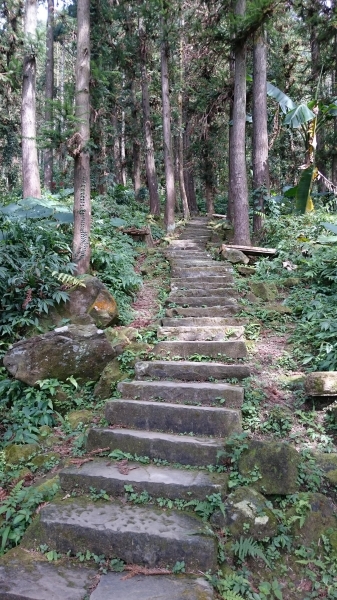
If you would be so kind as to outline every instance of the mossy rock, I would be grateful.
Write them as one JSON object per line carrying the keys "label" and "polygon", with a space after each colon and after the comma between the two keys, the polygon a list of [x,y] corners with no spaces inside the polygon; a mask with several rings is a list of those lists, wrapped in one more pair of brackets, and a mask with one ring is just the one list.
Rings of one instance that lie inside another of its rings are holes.
{"label": "mossy rock", "polygon": [[250,487],[239,487],[234,492],[229,495],[224,503],[224,514],[220,511],[216,511],[212,516],[211,523],[219,527],[226,527],[235,540],[246,534],[257,540],[260,540],[266,537],[274,537],[278,527],[278,522],[272,511],[267,506],[265,497],[254,489]]}
{"label": "mossy rock", "polygon": [[[295,544],[300,545],[309,546],[313,544],[317,545],[322,535],[327,535],[327,531],[336,529],[337,525],[337,519],[335,513],[335,508],[333,502],[323,494],[317,493],[298,493],[298,500],[308,501],[309,509],[305,515],[305,519],[303,525],[298,518],[292,524],[292,533],[295,538]],[[297,516],[296,510],[295,506],[286,512],[286,518],[290,520]]]}
{"label": "mossy rock", "polygon": [[237,266],[237,270],[241,276],[249,276],[253,275],[256,271],[255,267],[243,265],[239,265]]}
{"label": "mossy rock", "polygon": [[280,382],[286,386],[291,390],[297,390],[303,388],[305,377],[304,375],[299,374],[297,375],[283,375],[278,378]]}
{"label": "mossy rock", "polygon": [[88,410],[82,409],[84,410],[74,411],[68,413],[67,417],[72,429],[77,429],[77,428],[80,423],[84,424],[88,424],[92,422],[93,416],[93,412]]}
{"label": "mossy rock", "polygon": [[305,380],[304,386],[306,392],[308,396],[337,396],[337,372],[333,371],[327,372],[315,372],[308,374]]}
{"label": "mossy rock", "polygon": [[6,463],[12,464],[14,465],[18,464],[22,461],[27,461],[29,457],[38,452],[41,447],[37,444],[27,444],[23,445],[13,444],[9,444],[5,449],[5,455]]}
{"label": "mossy rock", "polygon": [[221,254],[221,258],[226,261],[228,261],[233,264],[243,264],[245,265],[249,263],[249,259],[244,253],[239,250],[232,248],[224,246],[222,246]]}
{"label": "mossy rock", "polygon": [[267,306],[267,310],[271,312],[275,312],[279,314],[289,314],[289,316],[293,312],[291,308],[280,303],[275,302],[269,302]]}
{"label": "mossy rock", "polygon": [[59,454],[52,452],[48,452],[50,453],[45,453],[41,455],[35,456],[31,461],[32,464],[39,469],[44,467],[48,462],[54,459],[59,459],[61,458]]}
{"label": "mossy rock", "polygon": [[275,300],[277,296],[278,292],[276,285],[274,283],[264,282],[251,282],[250,284],[251,290],[255,295],[265,301],[271,302]]}
{"label": "mossy rock", "polygon": [[21,481],[27,479],[32,479],[33,477],[32,471],[27,467],[23,467],[18,473],[16,477],[17,482],[18,481]]}
{"label": "mossy rock", "polygon": [[298,473],[298,467],[301,460],[300,456],[294,448],[288,444],[280,442],[268,442],[252,440],[247,442],[248,448],[243,451],[238,463],[239,473],[248,479],[253,471],[257,469],[261,477],[255,482],[248,484],[261,493],[268,495],[286,495],[295,493],[300,489],[297,481]]}
{"label": "mossy rock", "polygon": [[117,358],[116,358],[107,365],[103,371],[101,376],[99,380],[94,389],[94,396],[99,398],[104,399],[110,398],[112,393],[112,389],[116,383],[123,380],[127,378],[127,374],[121,370],[120,363]]}
{"label": "mossy rock", "polygon": [[288,278],[283,280],[282,283],[283,287],[289,288],[292,287],[296,287],[300,285],[301,283],[301,282],[300,278],[294,277],[290,277]]}

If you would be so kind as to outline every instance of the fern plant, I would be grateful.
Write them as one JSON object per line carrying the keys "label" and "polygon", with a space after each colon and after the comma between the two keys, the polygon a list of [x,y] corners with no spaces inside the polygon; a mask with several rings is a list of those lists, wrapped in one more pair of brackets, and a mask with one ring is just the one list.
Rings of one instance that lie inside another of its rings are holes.
{"label": "fern plant", "polygon": [[253,558],[261,558],[270,568],[270,564],[262,550],[256,541],[252,537],[246,538],[242,536],[232,545],[232,549],[235,554],[242,563],[248,555]]}

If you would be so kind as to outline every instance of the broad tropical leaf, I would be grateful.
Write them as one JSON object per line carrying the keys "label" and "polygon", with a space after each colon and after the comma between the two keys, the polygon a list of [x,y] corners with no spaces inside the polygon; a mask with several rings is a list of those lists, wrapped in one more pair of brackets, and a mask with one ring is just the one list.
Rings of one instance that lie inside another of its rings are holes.
{"label": "broad tropical leaf", "polygon": [[327,222],[322,222],[321,225],[325,227],[325,228],[333,233],[337,234],[337,226],[331,223]]}
{"label": "broad tropical leaf", "polygon": [[297,128],[316,118],[316,115],[310,110],[306,104],[300,104],[293,109],[288,112],[284,120],[283,124],[288,126],[292,128]]}
{"label": "broad tropical leaf", "polygon": [[267,83],[267,95],[273,98],[278,102],[283,113],[287,114],[287,112],[296,108],[297,106],[291,99],[291,98],[284,93],[280,89],[268,82]]}

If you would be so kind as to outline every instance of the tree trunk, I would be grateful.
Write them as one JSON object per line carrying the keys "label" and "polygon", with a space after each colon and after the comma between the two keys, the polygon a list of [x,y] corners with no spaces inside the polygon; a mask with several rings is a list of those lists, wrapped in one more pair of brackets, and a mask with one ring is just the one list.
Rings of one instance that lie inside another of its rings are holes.
{"label": "tree trunk", "polygon": [[115,111],[112,116],[112,121],[114,129],[113,155],[114,159],[114,175],[116,183],[122,185],[123,183],[122,174],[121,155],[120,142],[119,127],[117,113],[117,107],[115,107]]}
{"label": "tree trunk", "polygon": [[185,122],[183,138],[183,146],[185,157],[185,161],[187,160],[187,164],[185,163],[184,175],[185,187],[186,192],[187,196],[189,209],[191,214],[194,215],[198,214],[198,208],[196,199],[194,179],[193,171],[193,167],[191,163],[190,146],[190,135],[191,125],[188,119],[188,115],[185,109],[185,115],[184,122]]}
{"label": "tree trunk", "polygon": [[141,179],[141,146],[140,142],[138,138],[139,129],[138,122],[139,108],[136,96],[135,89],[135,83],[133,79],[131,82],[131,95],[132,107],[131,111],[132,123],[132,131],[133,141],[132,145],[133,163],[133,182],[135,197],[137,201],[138,195],[140,190],[142,186]]}
{"label": "tree trunk", "polygon": [[163,133],[164,155],[166,190],[165,221],[165,225],[167,232],[172,232],[175,228],[175,210],[176,198],[175,189],[174,168],[172,154],[171,129],[171,116],[169,90],[169,80],[168,67],[169,47],[167,37],[167,25],[166,18],[168,10],[168,4],[166,0],[163,3],[162,32],[161,55],[161,76],[162,98],[162,111]]}
{"label": "tree trunk", "polygon": [[142,19],[139,19],[139,26],[140,50],[141,75],[142,97],[143,123],[145,143],[145,162],[150,204],[150,214],[155,215],[160,215],[160,202],[159,198],[157,177],[154,154],[154,148],[152,135],[151,118],[146,62],[147,58],[146,35]]}
{"label": "tree trunk", "polygon": [[75,135],[77,147],[74,153],[75,162],[74,169],[74,227],[73,250],[73,260],[76,264],[76,274],[88,273],[90,260],[90,243],[89,239],[91,220],[90,189],[90,158],[88,145],[90,137],[90,106],[89,102],[90,60],[90,0],[81,0],[77,6],[77,46],[75,91],[76,107],[75,113],[78,125],[78,131]]}
{"label": "tree trunk", "polygon": [[[234,87],[235,65],[235,60],[233,51],[231,51],[230,56],[229,64],[231,85],[231,96],[229,102],[229,119],[228,142],[229,146],[228,161],[228,170],[229,178],[230,180],[231,169],[231,165],[230,161],[231,155],[231,150],[233,143],[233,109]],[[233,190],[229,184],[228,194],[227,215],[228,222],[232,224],[234,223],[234,199],[232,195]]]}
{"label": "tree trunk", "polygon": [[[337,186],[337,118],[334,119],[333,138],[332,158],[331,171],[331,179],[334,186]],[[335,32],[334,41],[335,59],[335,63],[332,74],[332,94],[335,99],[337,96],[337,35]]]}
{"label": "tree trunk", "polygon": [[265,35],[262,31],[258,33],[254,42],[253,59],[253,154],[253,198],[254,202],[253,225],[253,230],[255,234],[263,227],[264,199],[265,194],[269,195],[270,191],[269,169],[268,162],[268,142],[267,119],[267,49]]}
{"label": "tree trunk", "polygon": [[[177,149],[178,163],[178,175],[180,194],[183,210],[183,215],[185,220],[190,219],[190,214],[185,186],[184,175],[184,163],[183,140],[183,92],[184,70],[184,48],[183,43],[184,21],[180,13],[180,32],[179,48],[180,88],[178,94],[178,145]],[[179,11],[181,14],[181,4],[179,4]]]}
{"label": "tree trunk", "polygon": [[[21,112],[22,144],[22,160],[23,198],[31,197],[40,198],[41,194],[40,180],[36,139],[36,60],[34,47],[24,55],[23,70],[22,103]],[[37,11],[37,0],[25,0],[24,34],[27,46],[32,45],[36,42]]]}
{"label": "tree trunk", "polygon": [[[234,200],[234,226],[235,232],[234,243],[242,245],[250,245],[249,216],[248,191],[246,167],[245,144],[246,114],[246,44],[243,43],[235,48],[235,70],[234,93],[233,116],[233,138],[230,150],[230,191],[231,195]],[[237,0],[235,9],[236,15],[245,15],[246,0]]]}
{"label": "tree trunk", "polygon": [[121,182],[124,187],[126,186],[126,159],[125,138],[125,111],[122,111],[121,133],[120,144],[120,148],[121,170]]}
{"label": "tree trunk", "polygon": [[[45,124],[51,129],[53,125],[53,116],[52,103],[54,95],[54,44],[53,40],[54,26],[54,0],[48,0],[48,13],[46,39],[46,62],[45,101]],[[50,191],[52,191],[53,176],[53,152],[51,147],[44,150],[44,187]]]}

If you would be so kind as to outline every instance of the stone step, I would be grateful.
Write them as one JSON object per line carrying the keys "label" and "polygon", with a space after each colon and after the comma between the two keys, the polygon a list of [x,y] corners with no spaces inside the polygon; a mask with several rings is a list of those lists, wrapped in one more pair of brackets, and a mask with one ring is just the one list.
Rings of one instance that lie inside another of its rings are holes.
{"label": "stone step", "polygon": [[[120,382],[117,387],[123,398],[127,398],[141,400],[158,400],[176,403],[188,403],[209,404],[214,402],[218,402],[218,406],[221,406],[219,399],[225,399],[223,405],[227,408],[240,409],[243,403],[244,391],[242,387],[223,383],[189,383],[165,381],[146,381],[137,380],[130,382]],[[185,432],[190,430],[184,428]],[[241,342],[231,342],[234,343],[243,343]]]}
{"label": "stone step", "polygon": [[222,266],[208,266],[200,268],[198,267],[190,267],[182,268],[174,267],[170,270],[173,278],[191,277],[216,276],[222,276],[232,274],[233,270],[229,268]]}
{"label": "stone step", "polygon": [[[186,296],[178,296],[175,294],[170,294],[165,301],[165,305],[175,304],[179,306],[183,306],[187,307],[191,306],[198,307],[218,307],[225,306],[228,304],[235,303],[235,298],[229,293],[225,296],[204,296],[200,297]],[[228,302],[229,299],[233,302]]]}
{"label": "stone step", "polygon": [[164,575],[151,576],[137,575],[136,577],[128,578],[123,577],[121,573],[109,573],[101,576],[98,586],[90,596],[90,600],[195,600],[214,600],[214,592],[212,587],[205,579],[189,576],[162,576]]}
{"label": "stone step", "polygon": [[211,260],[211,255],[206,253],[205,251],[202,252],[190,250],[188,251],[173,250],[169,252],[167,250],[165,253],[166,258],[170,260],[177,259],[188,260],[189,257],[191,257],[191,260]]}
{"label": "stone step", "polygon": [[65,492],[79,491],[89,493],[91,486],[98,490],[103,490],[109,495],[116,497],[125,495],[125,485],[131,485],[135,493],[147,492],[150,496],[156,498],[183,499],[187,500],[191,498],[204,500],[206,496],[215,493],[224,493],[227,487],[226,480],[223,474],[213,474],[203,471],[180,469],[156,466],[151,464],[145,465],[138,463],[128,462],[128,473],[121,473],[120,465],[112,460],[109,464],[106,458],[86,463],[79,467],[73,466],[63,469],[60,473],[60,481],[61,489]]}
{"label": "stone step", "polygon": [[247,356],[247,349],[245,343],[242,341],[226,341],[222,342],[214,341],[162,341],[155,346],[154,351],[155,356],[179,356],[182,358],[189,358],[190,356],[199,355],[206,356],[212,358],[219,358],[219,355],[223,356],[224,355],[230,358],[243,358]]}
{"label": "stone step", "polygon": [[161,325],[164,327],[189,327],[193,326],[198,327],[210,327],[214,326],[218,327],[223,326],[244,326],[249,322],[249,318],[231,317],[190,317],[183,318],[177,317],[175,318],[165,318],[161,319]]}
{"label": "stone step", "polygon": [[196,340],[213,340],[222,341],[230,339],[242,339],[244,336],[244,326],[205,326],[201,327],[191,326],[178,326],[172,327],[158,327],[157,334],[158,339],[181,340],[191,341]]}
{"label": "stone step", "polygon": [[8,552],[5,557],[0,558],[0,600],[82,600],[89,597],[94,578],[98,574],[98,569],[90,568],[84,566],[74,565],[69,561],[64,560],[51,563],[43,556],[35,552],[31,553],[24,549],[16,547]]}
{"label": "stone step", "polygon": [[151,567],[171,567],[178,561],[184,561],[187,570],[198,570],[205,571],[216,567],[217,544],[214,537],[208,533],[201,519],[187,514],[174,511],[163,511],[150,507],[124,505],[118,501],[93,503],[92,501],[83,498],[54,502],[44,507],[26,535],[26,541],[30,540],[34,545],[45,544],[59,552],[66,553],[90,552],[108,557],[117,557],[129,564],[141,564]]}
{"label": "stone step", "polygon": [[135,369],[136,379],[154,378],[159,379],[170,379],[188,381],[207,381],[211,378],[217,380],[221,380],[229,378],[233,378],[242,379],[250,376],[250,368],[246,365],[226,365],[222,363],[210,362],[176,361],[140,361],[135,364]]}
{"label": "stone step", "polygon": [[189,279],[178,277],[171,278],[171,285],[189,287],[195,287],[196,283],[199,287],[201,285],[206,288],[222,287],[234,281],[233,276],[229,273],[224,275],[218,276],[210,276],[212,275],[204,276],[196,276],[195,274]]}
{"label": "stone step", "polygon": [[173,249],[177,248],[181,249],[190,250],[204,250],[205,246],[205,244],[198,241],[184,240],[172,240],[169,247]]}
{"label": "stone step", "polygon": [[232,297],[239,297],[238,292],[234,289],[234,285],[232,283],[228,283],[223,287],[213,287],[209,289],[205,286],[201,287],[198,287],[198,283],[196,282],[194,287],[188,285],[184,287],[179,288],[171,285],[171,292],[178,296],[200,296],[198,297],[207,296],[216,296],[225,295],[230,293]]}
{"label": "stone step", "polygon": [[213,267],[214,265],[218,266],[220,264],[215,261],[211,260],[206,257],[205,259],[191,259],[191,260],[179,258],[179,259],[175,258],[171,258],[170,260],[171,268],[182,268],[197,267],[201,266],[202,268],[207,267]]}
{"label": "stone step", "polygon": [[126,429],[94,428],[89,430],[87,441],[87,447],[88,451],[108,447],[111,451],[119,449],[123,452],[135,455],[148,457],[150,459],[161,459],[173,463],[195,466],[205,466],[217,464],[218,456],[218,452],[223,448],[224,440],[216,438],[207,438],[195,437],[157,432]]}
{"label": "stone step", "polygon": [[240,308],[235,300],[230,301],[229,298],[227,305],[220,307],[210,307],[206,308],[200,307],[194,307],[184,308],[179,306],[174,308],[166,309],[165,313],[167,317],[181,316],[184,317],[195,317],[199,318],[204,317],[211,317],[215,316],[226,317],[237,314],[239,312]]}
{"label": "stone step", "polygon": [[234,433],[241,433],[241,422],[240,411],[221,408],[188,406],[163,402],[144,401],[125,399],[118,399],[106,403],[105,416],[108,422],[117,426],[149,431],[154,430],[170,433],[181,433],[222,437],[227,437]]}
{"label": "stone step", "polygon": [[240,298],[241,294],[235,289],[233,284],[224,287],[212,288],[209,291],[206,286],[200,287],[195,282],[195,287],[188,287],[180,289],[177,288],[171,289],[171,296],[173,295],[177,297],[199,297],[222,296],[226,296],[234,298]]}

